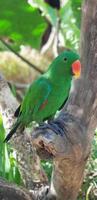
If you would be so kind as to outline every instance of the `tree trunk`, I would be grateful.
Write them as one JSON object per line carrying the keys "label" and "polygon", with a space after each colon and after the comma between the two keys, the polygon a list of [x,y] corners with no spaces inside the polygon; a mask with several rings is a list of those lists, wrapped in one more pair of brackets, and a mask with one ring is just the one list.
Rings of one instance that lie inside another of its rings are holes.
{"label": "tree trunk", "polygon": [[[63,109],[58,118],[52,121],[53,124],[57,126],[60,130],[64,130],[64,136],[57,135],[51,130],[45,127],[45,129],[40,127],[34,131],[30,140],[31,144],[35,145],[37,151],[41,158],[49,156],[53,161],[53,171],[50,189],[46,190],[45,194],[41,194],[41,199],[46,200],[54,199],[59,200],[76,200],[83,180],[83,176],[86,162],[90,152],[92,139],[93,137],[97,119],[97,58],[96,60],[97,54],[97,0],[84,0],[84,2],[82,10],[83,14],[82,18],[81,41],[81,46],[80,50],[81,54],[82,70],[82,75],[80,79],[75,81],[75,88],[71,95],[67,105]],[[4,101],[4,94],[1,93],[2,96],[0,100],[1,111],[3,114],[4,108],[2,102],[2,98]],[[13,140],[13,144],[16,148],[17,142],[21,144],[19,137],[22,137],[17,135],[17,140]],[[23,135],[23,141],[27,137]],[[31,159],[29,164],[28,162],[28,166],[31,166]],[[29,158],[30,154],[33,153],[29,151]],[[3,86],[1,89],[3,93]],[[9,106],[12,107],[12,105]],[[30,167],[27,168],[30,169]],[[32,171],[31,174],[32,177]]]}
{"label": "tree trunk", "polygon": [[[62,164],[62,160],[58,163],[58,160],[55,160],[55,165],[60,164],[61,163],[58,167],[55,167],[53,182],[58,194],[60,200],[64,199],[67,200],[75,200],[77,196],[82,183],[84,170],[87,158],[90,152],[91,144],[97,123],[97,0],[84,0],[83,11],[82,25],[81,36],[81,46],[80,53],[81,51],[82,71],[82,76],[79,82],[75,86],[76,89],[72,95],[67,107],[67,112],[73,115],[79,122],[80,126],[78,126],[78,122],[74,121],[71,127],[69,125],[67,133],[69,141],[71,140],[72,144],[72,147],[68,156],[66,147],[66,154]],[[81,126],[84,128],[81,130],[80,125]],[[65,108],[64,110],[64,116],[65,114]],[[62,177],[62,179],[59,178]]]}

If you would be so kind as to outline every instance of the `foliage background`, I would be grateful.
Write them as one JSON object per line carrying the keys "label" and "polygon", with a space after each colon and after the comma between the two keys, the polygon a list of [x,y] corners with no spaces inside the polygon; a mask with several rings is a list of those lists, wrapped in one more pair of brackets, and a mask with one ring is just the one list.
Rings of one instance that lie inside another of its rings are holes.
{"label": "foliage background", "polygon": [[[58,52],[66,48],[71,48],[78,51],[79,47],[80,32],[81,20],[81,0],[61,0],[61,8],[58,10],[53,8],[42,0],[28,0],[30,1],[22,0],[23,1],[15,0],[9,0],[5,1],[1,0],[0,3],[0,66],[0,70],[6,77],[9,82],[11,89],[13,93],[20,102],[23,97],[28,86],[32,80],[38,76],[38,73],[31,69],[29,70],[30,66],[26,65],[20,61],[15,55],[10,57],[10,52],[8,47],[2,43],[2,39],[16,51],[20,53],[24,57],[44,70],[47,68],[47,63],[49,63],[55,55],[53,52],[49,57],[48,51],[52,52],[54,51],[53,44],[55,44]],[[11,146],[3,143],[6,134],[4,129],[2,120],[2,116],[0,116],[0,175],[10,181],[22,185],[23,183],[19,170],[17,163],[16,153],[11,147]],[[97,131],[95,131],[95,135],[92,146],[92,151],[91,156],[88,163],[86,167],[84,182],[78,198],[78,200],[93,200],[97,198],[97,135]],[[41,54],[41,50],[43,47],[43,38],[46,37],[45,44],[47,44],[54,29],[55,31],[54,38],[58,39],[56,44],[54,39],[52,41],[46,50],[48,54]],[[41,163],[45,170],[50,180],[51,176],[52,167],[52,163],[43,161]],[[18,80],[17,76],[18,72],[18,66],[22,75],[22,70],[24,73],[24,80],[21,75]],[[18,87],[17,81],[19,83],[21,87]],[[35,76],[32,74],[35,73]],[[15,79],[13,78],[15,75]]]}

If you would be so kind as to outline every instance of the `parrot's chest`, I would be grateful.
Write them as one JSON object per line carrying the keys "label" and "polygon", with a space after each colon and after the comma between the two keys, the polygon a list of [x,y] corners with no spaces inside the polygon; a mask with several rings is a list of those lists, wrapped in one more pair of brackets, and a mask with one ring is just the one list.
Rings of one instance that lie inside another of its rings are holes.
{"label": "parrot's chest", "polygon": [[65,87],[58,89],[60,90],[57,89],[53,91],[52,92],[52,93],[49,99],[49,105],[53,106],[52,107],[51,109],[55,109],[55,112],[60,108],[63,103],[67,98],[69,93],[69,89],[67,88],[63,88]]}

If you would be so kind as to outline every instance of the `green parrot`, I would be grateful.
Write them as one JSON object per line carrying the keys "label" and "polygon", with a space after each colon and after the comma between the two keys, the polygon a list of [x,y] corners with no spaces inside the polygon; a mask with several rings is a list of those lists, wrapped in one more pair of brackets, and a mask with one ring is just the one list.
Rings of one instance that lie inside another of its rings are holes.
{"label": "green parrot", "polygon": [[57,57],[54,60],[50,65],[47,71],[31,84],[26,94],[22,103],[18,108],[15,113],[15,117],[17,117],[17,119],[11,130],[7,136],[4,141],[7,142],[12,136],[16,131],[18,127],[26,127],[30,122],[35,121],[38,123],[44,122],[44,121],[54,116],[57,110],[61,110],[60,109],[68,97],[71,86],[72,78],[74,76],[79,77],[81,72],[81,64],[79,60],[79,55],[78,55],[74,52],[70,50],[67,50],[63,52]]}

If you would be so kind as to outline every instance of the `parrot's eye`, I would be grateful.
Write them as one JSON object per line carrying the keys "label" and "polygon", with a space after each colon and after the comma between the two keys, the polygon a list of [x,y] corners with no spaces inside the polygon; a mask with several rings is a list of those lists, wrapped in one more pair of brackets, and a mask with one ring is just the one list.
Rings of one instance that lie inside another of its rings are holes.
{"label": "parrot's eye", "polygon": [[67,58],[65,56],[64,61],[67,62]]}

